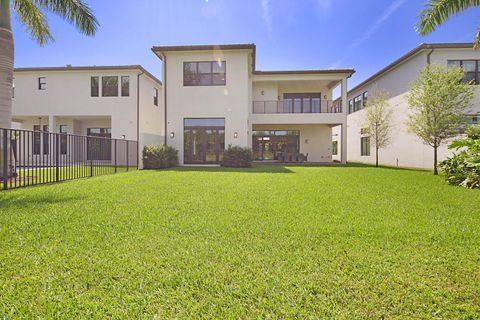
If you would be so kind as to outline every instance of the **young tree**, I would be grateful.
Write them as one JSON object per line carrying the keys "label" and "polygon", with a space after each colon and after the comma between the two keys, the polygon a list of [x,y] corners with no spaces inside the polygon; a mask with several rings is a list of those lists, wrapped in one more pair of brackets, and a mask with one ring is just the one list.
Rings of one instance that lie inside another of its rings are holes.
{"label": "young tree", "polygon": [[467,83],[462,82],[464,74],[463,70],[456,67],[448,68],[437,65],[428,65],[421,72],[416,80],[411,84],[408,96],[408,100],[410,112],[408,123],[409,130],[416,135],[426,144],[434,148],[434,174],[438,176],[437,162],[438,164],[438,148],[449,139],[457,135],[461,127],[465,122],[465,114],[469,106],[474,94],[474,87]]}
{"label": "young tree", "polygon": [[392,123],[392,111],[388,103],[389,93],[384,90],[380,90],[374,92],[371,94],[365,107],[364,127],[366,131],[365,133],[369,135],[375,147],[376,157],[376,168],[379,164],[379,149],[387,147],[390,142]]}
{"label": "young tree", "polygon": [[[49,41],[54,41],[45,15],[46,11],[56,14],[75,25],[80,32],[89,36],[93,36],[96,32],[98,25],[97,21],[89,7],[85,4],[83,0],[0,0],[0,128],[11,128],[14,58],[14,42],[11,21],[11,12],[14,12],[20,21],[25,25],[31,36],[34,39],[42,46]],[[0,157],[0,168],[3,168],[3,157]],[[3,148],[0,142],[0,154],[3,154]],[[0,180],[4,170],[0,170]]]}
{"label": "young tree", "polygon": [[[421,11],[420,16],[420,21],[418,24],[418,29],[421,35],[426,35],[434,31],[439,26],[445,23],[450,16],[457,15],[466,10],[471,8],[480,7],[480,0],[430,0],[425,10]],[[476,35],[475,47],[480,47],[480,28]]]}

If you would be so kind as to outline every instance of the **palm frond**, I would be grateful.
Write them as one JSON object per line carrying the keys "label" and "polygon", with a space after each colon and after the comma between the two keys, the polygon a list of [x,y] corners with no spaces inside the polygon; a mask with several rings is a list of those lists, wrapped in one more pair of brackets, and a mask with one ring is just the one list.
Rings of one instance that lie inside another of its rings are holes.
{"label": "palm frond", "polygon": [[82,0],[31,0],[43,8],[54,13],[63,18],[70,23],[74,24],[78,31],[89,36],[93,36],[97,31],[99,24],[90,7]]}
{"label": "palm frond", "polygon": [[13,3],[13,8],[21,22],[25,25],[32,39],[34,39],[42,46],[46,43],[54,40],[50,32],[48,23],[44,14],[40,8],[36,4],[30,0],[15,0]]}
{"label": "palm frond", "polygon": [[[417,26],[418,30],[421,35],[426,35],[432,32],[439,26],[445,22],[450,16],[458,14],[469,8],[476,7],[480,6],[480,0],[432,0],[426,5],[427,9],[421,11],[420,16],[420,20]],[[477,42],[479,39],[477,36]]]}

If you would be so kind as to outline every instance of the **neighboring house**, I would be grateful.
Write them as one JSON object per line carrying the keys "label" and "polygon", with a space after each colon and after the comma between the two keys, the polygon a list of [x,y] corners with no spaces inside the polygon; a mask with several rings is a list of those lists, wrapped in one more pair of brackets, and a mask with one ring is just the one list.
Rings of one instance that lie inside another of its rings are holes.
{"label": "neighboring house", "polygon": [[[393,124],[391,142],[388,147],[379,151],[380,164],[385,165],[431,169],[433,165],[433,150],[430,146],[423,144],[419,138],[408,131],[406,123],[408,119],[409,112],[407,96],[410,83],[416,79],[422,69],[430,63],[446,66],[457,65],[465,68],[465,81],[474,80],[474,85],[480,84],[480,51],[474,50],[472,43],[451,43],[447,44],[422,44],[364,81],[348,92],[348,130],[347,139],[348,161],[375,164],[375,152],[373,144],[362,129],[364,122],[365,112],[363,108],[368,96],[377,90],[387,90],[390,94],[389,104],[393,110]],[[467,121],[471,123],[480,123],[480,95],[477,94],[474,99],[472,108],[466,113]],[[339,148],[345,139],[341,139],[342,134],[340,128],[333,128],[334,147]],[[439,160],[445,159],[451,152],[446,145],[439,149]]]}
{"label": "neighboring house", "polygon": [[[328,163],[332,161],[332,127],[340,126],[346,133],[347,79],[354,73],[354,69],[281,71],[257,71],[255,65],[255,52],[256,48],[254,44],[233,45],[165,46],[156,46],[151,49],[163,62],[163,70],[166,144],[179,150],[179,164],[215,164],[221,161],[224,149],[229,145],[253,148],[255,160],[266,161],[292,157],[300,153],[308,155],[308,162]],[[340,85],[341,97],[335,103],[332,99],[333,90]],[[340,161],[346,162],[346,149],[341,154]]]}
{"label": "neighboring house", "polygon": [[[139,141],[139,152],[146,144],[160,144],[164,142],[164,112],[161,82],[141,66],[107,66],[15,68],[14,73],[14,93],[12,113],[14,127],[29,130],[54,132],[132,140]],[[32,149],[34,153],[30,158],[48,154],[48,142],[42,143],[43,135],[37,135],[40,139]]]}

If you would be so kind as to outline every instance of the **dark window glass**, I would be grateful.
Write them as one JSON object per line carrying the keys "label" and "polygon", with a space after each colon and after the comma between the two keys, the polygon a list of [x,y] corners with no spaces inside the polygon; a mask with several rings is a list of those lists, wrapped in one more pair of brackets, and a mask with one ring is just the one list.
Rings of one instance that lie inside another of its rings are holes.
{"label": "dark window glass", "polygon": [[156,88],[154,88],[153,97],[153,101],[155,106],[158,106],[158,89]]}
{"label": "dark window glass", "polygon": [[49,129],[48,125],[44,125],[43,128],[44,133],[43,134],[43,153],[44,155],[48,155],[49,153],[49,140],[50,134],[48,133]]}
{"label": "dark window glass", "polygon": [[129,91],[130,85],[129,80],[129,76],[122,76],[121,79],[121,95],[124,96],[129,96]]}
{"label": "dark window glass", "polygon": [[[111,160],[111,154],[112,150],[111,141],[111,128],[87,128],[87,135],[91,137],[87,139],[87,160]],[[103,138],[109,138],[107,139],[101,139]]]}
{"label": "dark window glass", "polygon": [[362,109],[362,95],[360,95],[354,98],[354,112],[358,111]]}
{"label": "dark window glass", "polygon": [[363,93],[362,96],[363,101],[362,102],[363,107],[365,107],[367,105],[368,99],[368,91],[367,91]]}
{"label": "dark window glass", "polygon": [[41,90],[46,90],[46,77],[39,77],[38,80],[38,89]]}
{"label": "dark window glass", "polygon": [[321,112],[321,93],[283,93],[284,105],[284,112],[303,113],[310,113],[314,112],[318,113]]}
{"label": "dark window glass", "polygon": [[348,113],[350,114],[354,112],[353,107],[353,100],[351,100],[353,99],[349,100],[348,105],[349,103],[348,109]]}
{"label": "dark window glass", "polygon": [[60,137],[60,154],[64,155],[67,154],[67,140],[68,138],[66,134],[67,134],[67,126],[65,125],[60,125],[59,127],[59,131],[62,135]]}
{"label": "dark window glass", "polygon": [[361,156],[370,156],[370,137],[361,137]]}
{"label": "dark window glass", "polygon": [[338,155],[338,141],[333,141],[332,144],[332,155]]}
{"label": "dark window glass", "polygon": [[91,97],[98,97],[99,95],[99,77],[97,76],[93,77],[91,77]]}
{"label": "dark window glass", "polygon": [[464,72],[464,76],[462,80],[463,83],[478,84],[480,83],[480,71],[478,65],[478,60],[450,60],[446,63],[448,67],[458,67],[462,68]]}
{"label": "dark window glass", "polygon": [[226,84],[226,61],[219,62],[211,61],[209,62],[184,62],[184,86],[210,86],[214,85],[217,86]]}
{"label": "dark window glass", "polygon": [[109,97],[118,96],[118,77],[116,76],[104,76],[106,77],[102,77],[102,96],[105,97]]}
{"label": "dark window glass", "polygon": [[41,131],[41,126],[39,125],[34,125],[33,128],[34,133],[33,134],[33,153],[34,155],[38,155],[40,154],[41,144],[41,134],[38,132]]}

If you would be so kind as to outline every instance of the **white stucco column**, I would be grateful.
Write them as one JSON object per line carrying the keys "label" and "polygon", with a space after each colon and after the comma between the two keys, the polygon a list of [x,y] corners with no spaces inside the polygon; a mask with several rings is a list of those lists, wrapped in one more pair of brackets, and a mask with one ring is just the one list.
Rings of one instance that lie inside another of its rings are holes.
{"label": "white stucco column", "polygon": [[347,79],[346,77],[342,79],[341,91],[342,105],[342,113],[346,115],[348,114],[347,103]]}
{"label": "white stucco column", "polygon": [[49,123],[48,121],[49,128],[49,132],[57,132],[56,123],[56,116],[50,115],[49,118]]}
{"label": "white stucco column", "polygon": [[346,122],[341,125],[341,162],[342,164],[346,164],[347,162],[347,124]]}

